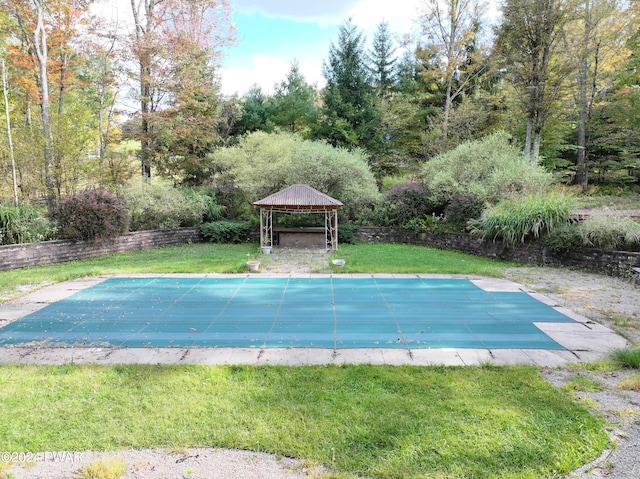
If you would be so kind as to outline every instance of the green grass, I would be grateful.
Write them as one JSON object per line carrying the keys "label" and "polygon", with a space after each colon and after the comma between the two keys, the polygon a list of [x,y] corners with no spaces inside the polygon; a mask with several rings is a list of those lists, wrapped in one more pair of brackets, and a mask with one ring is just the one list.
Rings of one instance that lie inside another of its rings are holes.
{"label": "green grass", "polygon": [[[84,277],[108,274],[147,273],[234,273],[246,271],[246,260],[257,255],[258,245],[254,244],[231,245],[203,243],[151,249],[128,253],[123,253],[85,260],[7,271],[0,274],[0,302],[7,301],[27,292],[49,284]],[[516,264],[450,251],[446,251],[418,246],[394,244],[360,244],[356,245],[343,245],[332,257],[346,258],[347,262],[341,273],[416,273],[473,274],[497,277],[503,277],[505,268]]]}
{"label": "green grass", "polygon": [[82,468],[82,469],[79,475],[79,479],[120,479],[126,472],[127,467],[125,462],[120,459],[114,458],[107,459],[100,459]]}
{"label": "green grass", "polygon": [[563,389],[567,391],[599,392],[605,389],[605,387],[602,383],[597,380],[590,377],[584,375],[578,374],[570,378],[568,382],[563,385]]}
{"label": "green grass", "polygon": [[96,276],[104,274],[147,273],[231,273],[245,271],[247,258],[257,253],[257,244],[226,245],[203,243],[201,244],[187,244],[173,247],[149,249],[130,253],[123,253],[84,260],[50,265],[46,266],[25,268],[4,272],[0,276],[0,302],[14,298],[25,292],[45,285],[88,276]]}
{"label": "green grass", "polygon": [[225,447],[262,451],[300,458],[334,468],[338,473],[387,478],[412,477],[454,478],[467,477],[498,478],[542,478],[564,474],[597,455],[608,441],[602,422],[544,380],[535,367],[501,367],[321,366],[289,367],[213,366],[80,366],[71,364],[63,366],[0,366],[0,441],[5,451],[92,450],[157,447],[170,449],[202,446]]}
{"label": "green grass", "polygon": [[635,346],[631,347],[615,349],[611,354],[614,361],[618,363],[620,367],[632,369],[640,369],[640,346]]}
{"label": "green grass", "polygon": [[[200,446],[226,447],[270,452],[332,467],[339,476],[465,478],[541,478],[566,473],[599,454],[608,441],[601,419],[590,415],[587,408],[546,382],[535,368],[517,366],[472,368],[363,366],[265,367],[235,366],[151,366],[139,365],[97,366],[68,364],[63,366],[0,365],[0,443],[4,451],[91,450],[152,447],[178,449]],[[257,254],[257,245],[228,245],[196,244],[116,255],[76,262],[4,272],[0,276],[0,301],[53,282],[100,274],[245,272],[245,261]],[[333,256],[348,260],[341,272],[474,274],[501,277],[509,263],[415,246],[381,244],[343,245]]]}
{"label": "green grass", "polygon": [[453,251],[448,251],[418,246],[398,244],[368,243],[355,245],[340,245],[338,251],[332,254],[332,258],[340,258],[346,260],[345,266],[338,271],[346,273],[393,273],[400,274],[404,273],[445,274],[473,274],[497,277],[504,277],[504,269],[518,264],[494,260],[489,258],[475,256]]}
{"label": "green grass", "polygon": [[596,194],[584,195],[579,195],[576,197],[577,203],[577,208],[594,209],[628,210],[640,210],[640,194],[621,190],[614,193],[616,194],[599,194],[596,190]]}

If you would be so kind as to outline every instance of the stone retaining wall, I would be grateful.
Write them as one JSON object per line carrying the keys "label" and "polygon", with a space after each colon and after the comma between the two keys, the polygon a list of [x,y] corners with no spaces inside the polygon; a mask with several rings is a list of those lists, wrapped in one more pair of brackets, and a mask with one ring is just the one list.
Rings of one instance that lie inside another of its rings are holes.
{"label": "stone retaining wall", "polygon": [[589,248],[585,248],[562,255],[555,255],[548,246],[540,242],[527,242],[515,248],[508,248],[501,243],[462,233],[427,232],[415,233],[410,231],[373,227],[360,227],[356,233],[358,239],[364,242],[390,242],[428,246],[448,250],[455,250],[475,255],[496,258],[541,266],[569,266],[584,270],[632,279],[635,283],[640,284],[640,252],[608,251]]}
{"label": "stone retaining wall", "polygon": [[[395,230],[378,227],[361,227],[356,232],[357,239],[364,242],[379,242],[413,244],[458,251],[470,254],[542,266],[569,266],[584,270],[628,278],[640,285],[640,253],[619,251],[606,251],[586,248],[559,256],[554,254],[544,243],[528,242],[516,248],[507,248],[503,244],[462,233],[426,232],[416,233],[404,230]],[[149,248],[203,242],[199,228],[182,228],[174,231],[162,231],[158,230],[135,232],[102,242],[74,241],[66,240],[14,245],[0,246],[0,272],[18,268],[78,260],[122,252],[128,252]],[[259,242],[259,232],[256,228],[246,241]]]}
{"label": "stone retaining wall", "polygon": [[63,240],[13,245],[0,246],[0,272],[23,267],[42,265],[84,259],[117,253],[134,251],[149,248],[201,242],[202,239],[199,228],[182,228],[177,230],[168,231],[158,230],[135,232],[100,242]]}

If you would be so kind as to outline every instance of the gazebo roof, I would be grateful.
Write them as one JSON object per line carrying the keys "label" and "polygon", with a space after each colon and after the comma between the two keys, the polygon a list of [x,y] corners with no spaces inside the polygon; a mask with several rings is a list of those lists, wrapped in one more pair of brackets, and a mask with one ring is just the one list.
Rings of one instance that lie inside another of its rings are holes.
{"label": "gazebo roof", "polygon": [[343,203],[307,185],[301,184],[294,184],[280,191],[253,203],[255,207],[259,207],[269,209],[311,209],[330,210],[344,207]]}

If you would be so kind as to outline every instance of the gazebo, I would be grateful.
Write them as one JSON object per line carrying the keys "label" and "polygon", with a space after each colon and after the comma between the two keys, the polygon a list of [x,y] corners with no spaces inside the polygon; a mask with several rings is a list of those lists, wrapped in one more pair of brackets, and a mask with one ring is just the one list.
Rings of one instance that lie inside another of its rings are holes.
{"label": "gazebo", "polygon": [[[325,219],[324,234],[324,245],[327,251],[337,250],[338,244],[338,221],[337,210],[345,205],[341,202],[307,185],[301,184],[294,184],[280,191],[253,203],[255,208],[260,207],[260,241],[262,250],[270,250],[274,243],[273,213],[311,213],[324,214]],[[313,233],[314,228],[300,228],[295,231],[291,230],[282,233],[290,234],[298,233]]]}

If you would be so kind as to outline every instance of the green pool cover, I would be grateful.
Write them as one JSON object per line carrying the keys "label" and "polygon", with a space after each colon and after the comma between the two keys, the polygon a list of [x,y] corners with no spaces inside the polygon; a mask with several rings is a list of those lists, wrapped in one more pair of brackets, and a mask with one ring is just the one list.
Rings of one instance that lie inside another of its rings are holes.
{"label": "green pool cover", "polygon": [[534,322],[573,322],[573,320],[523,292],[486,292],[465,279],[324,277],[320,278],[262,278],[246,276],[242,277],[145,278],[113,278],[50,305],[0,329],[0,345],[32,343],[39,345],[89,347],[245,347],[267,348],[290,347],[342,348],[477,348],[564,349],[536,327]]}

